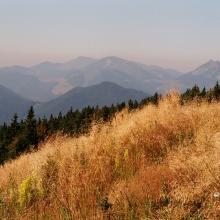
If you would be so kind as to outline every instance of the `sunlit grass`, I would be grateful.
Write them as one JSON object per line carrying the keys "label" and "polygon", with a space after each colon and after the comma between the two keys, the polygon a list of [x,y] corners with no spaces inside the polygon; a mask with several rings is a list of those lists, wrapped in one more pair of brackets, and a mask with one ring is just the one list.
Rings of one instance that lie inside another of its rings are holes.
{"label": "sunlit grass", "polygon": [[217,219],[219,215],[220,169],[220,103],[202,103],[192,102],[185,105],[180,105],[178,94],[172,94],[159,102],[159,106],[149,105],[140,110],[130,113],[126,110],[118,114],[112,123],[94,125],[90,134],[76,139],[68,137],[54,137],[43,143],[39,151],[24,155],[14,161],[9,162],[0,168],[0,217],[7,219],[191,219]]}

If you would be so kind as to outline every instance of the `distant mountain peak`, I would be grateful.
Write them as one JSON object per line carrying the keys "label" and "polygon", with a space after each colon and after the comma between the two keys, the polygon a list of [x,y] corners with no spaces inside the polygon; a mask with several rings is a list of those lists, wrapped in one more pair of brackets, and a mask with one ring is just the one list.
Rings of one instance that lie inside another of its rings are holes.
{"label": "distant mountain peak", "polygon": [[103,58],[99,61],[106,62],[113,62],[111,63],[116,62],[123,62],[121,63],[126,62],[132,62],[134,61],[130,61],[116,56],[108,56]]}
{"label": "distant mountain peak", "polygon": [[[100,85],[113,85],[119,87],[121,87],[117,84],[109,81],[104,81],[99,84]],[[96,86],[97,86],[97,85],[96,84]]]}
{"label": "distant mountain peak", "polygon": [[104,63],[105,67],[107,67],[113,64],[113,63],[117,60],[112,58],[114,57],[107,57],[100,60],[102,61],[100,62]]}
{"label": "distant mountain peak", "polygon": [[182,88],[189,88],[192,86],[196,84],[201,88],[205,86],[207,88],[211,88],[220,78],[220,62],[217,60],[209,60],[209,61],[200,66],[196,69],[192,71],[181,76],[180,75],[179,82],[183,83],[182,84]]}
{"label": "distant mountain peak", "polygon": [[88,57],[84,56],[80,56],[74,59],[72,59],[64,63],[80,62],[89,61],[95,61],[95,59]]}
{"label": "distant mountain peak", "polygon": [[43,62],[42,62],[38,64],[31,66],[31,68],[51,68],[55,66],[58,66],[62,63],[58,63],[50,61],[45,61]]}
{"label": "distant mountain peak", "polygon": [[211,59],[206,63],[213,63],[220,62],[218,60]]}
{"label": "distant mountain peak", "polygon": [[39,64],[44,65],[53,65],[54,63],[54,62],[47,60]]}
{"label": "distant mountain peak", "polygon": [[103,57],[102,60],[123,60],[125,59],[115,56],[105,56],[107,57]]}
{"label": "distant mountain peak", "polygon": [[219,68],[220,62],[220,61],[211,59],[212,60],[210,60],[205,64],[204,65],[212,67],[214,67],[218,66]]}
{"label": "distant mountain peak", "polygon": [[84,56],[80,56],[74,59],[77,60],[95,60],[95,59],[90,57]]}
{"label": "distant mountain peak", "polygon": [[80,56],[76,58],[68,61],[64,63],[63,64],[64,68],[66,66],[68,68],[78,69],[83,68],[90,65],[96,61],[96,59],[84,56]]}
{"label": "distant mountain peak", "polygon": [[101,106],[114,104],[123,102],[127,102],[129,99],[138,100],[145,98],[147,96],[144,92],[133,89],[129,89],[112,82],[104,81],[104,82],[86,87],[77,87],[69,91],[63,95],[51,101],[46,103],[42,103],[42,104],[34,107],[38,116],[44,116],[42,115],[48,116],[52,113],[53,115],[57,115],[61,111],[64,113],[68,111],[72,105],[72,109],[81,109],[87,106],[97,106],[97,105]]}
{"label": "distant mountain peak", "polygon": [[203,64],[197,68],[194,71],[190,72],[194,75],[199,75],[203,73],[210,73],[218,71],[220,71],[220,61],[211,59],[212,60],[210,60],[204,64]]}

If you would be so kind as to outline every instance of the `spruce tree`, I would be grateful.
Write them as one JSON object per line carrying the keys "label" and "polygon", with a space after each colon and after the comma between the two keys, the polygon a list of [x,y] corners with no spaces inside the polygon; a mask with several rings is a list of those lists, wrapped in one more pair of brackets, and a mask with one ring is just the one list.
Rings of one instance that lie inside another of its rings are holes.
{"label": "spruce tree", "polygon": [[134,109],[138,108],[138,104],[139,105],[137,100],[134,101],[134,107],[133,105]]}
{"label": "spruce tree", "polygon": [[215,86],[214,87],[214,97],[215,99],[219,99],[220,95],[220,87],[218,81],[217,81]]}
{"label": "spruce tree", "polygon": [[28,145],[32,145],[32,146],[36,147],[36,146],[38,143],[37,126],[37,125],[34,112],[33,106],[31,106],[28,112],[27,117],[25,123],[25,135]]}
{"label": "spruce tree", "polygon": [[153,104],[157,105],[159,101],[160,95],[156,92],[153,97],[153,101],[152,99]]}
{"label": "spruce tree", "polygon": [[15,113],[11,122],[11,127],[10,125],[11,129],[10,127],[12,137],[15,137],[19,132],[19,126],[18,119],[18,115]]}
{"label": "spruce tree", "polygon": [[200,88],[195,84],[191,91],[192,93],[192,98],[197,97],[200,95]]}
{"label": "spruce tree", "polygon": [[128,109],[129,111],[133,110],[134,106],[133,100],[130,99],[128,102]]}
{"label": "spruce tree", "polygon": [[200,94],[201,97],[205,97],[206,95],[206,88],[204,87]]}

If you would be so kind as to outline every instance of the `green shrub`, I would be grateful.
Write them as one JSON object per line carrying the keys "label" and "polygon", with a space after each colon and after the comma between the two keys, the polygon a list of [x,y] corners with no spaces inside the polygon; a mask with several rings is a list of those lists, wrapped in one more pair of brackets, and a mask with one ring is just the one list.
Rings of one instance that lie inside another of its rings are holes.
{"label": "green shrub", "polygon": [[18,200],[21,208],[27,207],[32,205],[38,198],[40,194],[40,192],[38,188],[37,189],[37,184],[36,179],[32,176],[28,176],[27,178],[23,180],[23,181],[20,185],[18,190],[19,194],[19,196]]}

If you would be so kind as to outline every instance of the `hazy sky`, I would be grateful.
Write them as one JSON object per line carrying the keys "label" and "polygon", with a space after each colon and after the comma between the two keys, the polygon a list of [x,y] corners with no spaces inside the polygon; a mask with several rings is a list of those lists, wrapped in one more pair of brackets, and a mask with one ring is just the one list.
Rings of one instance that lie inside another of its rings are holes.
{"label": "hazy sky", "polygon": [[155,64],[167,67],[173,67],[182,70],[188,70],[210,59],[220,59],[220,0],[0,0],[0,66],[15,64],[30,65],[46,60],[57,61],[65,61],[79,56],[104,57],[102,56],[114,55],[143,62],[147,64]]}

